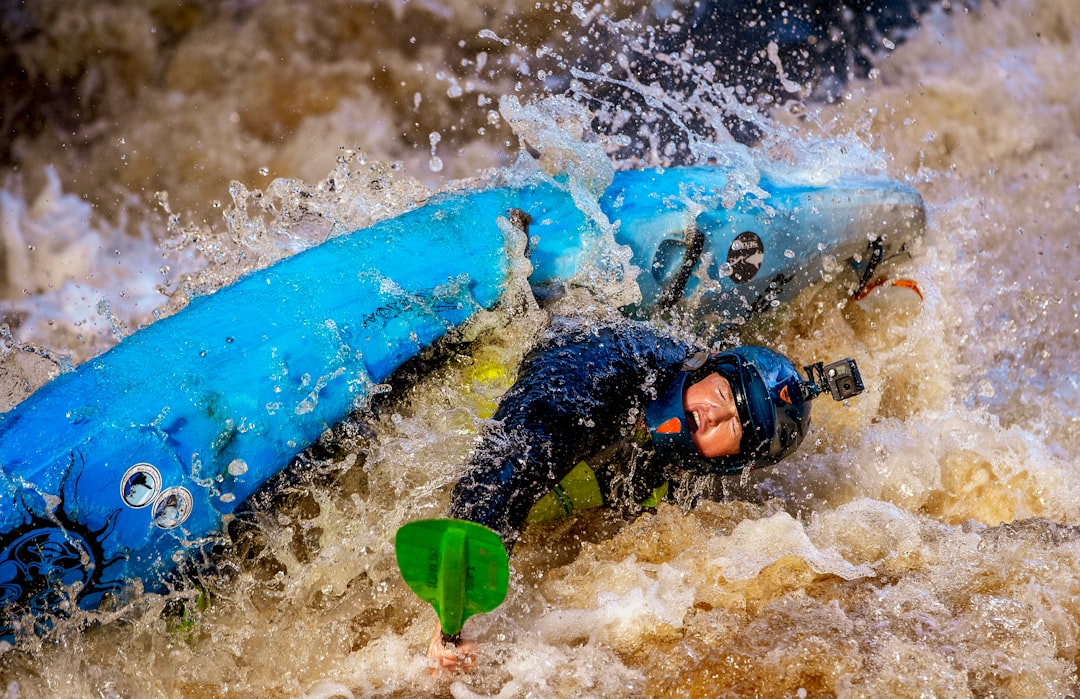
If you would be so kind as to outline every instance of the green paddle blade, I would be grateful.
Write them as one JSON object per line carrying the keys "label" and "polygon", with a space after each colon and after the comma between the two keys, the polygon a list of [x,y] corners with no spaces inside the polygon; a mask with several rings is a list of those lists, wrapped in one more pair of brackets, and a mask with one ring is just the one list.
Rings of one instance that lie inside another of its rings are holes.
{"label": "green paddle blade", "polygon": [[498,534],[483,526],[469,521],[450,519],[430,519],[410,522],[399,529],[395,539],[396,558],[402,577],[415,594],[432,605],[438,615],[444,637],[451,637],[459,634],[466,619],[476,614],[490,612],[502,603],[507,593],[509,577],[508,555]]}

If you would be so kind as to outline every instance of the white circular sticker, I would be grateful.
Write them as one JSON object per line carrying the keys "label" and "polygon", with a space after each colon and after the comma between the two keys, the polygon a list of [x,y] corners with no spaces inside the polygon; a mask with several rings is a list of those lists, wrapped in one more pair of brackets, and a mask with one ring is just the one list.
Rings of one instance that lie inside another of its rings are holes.
{"label": "white circular sticker", "polygon": [[169,529],[178,526],[186,520],[190,514],[193,506],[193,498],[190,492],[182,487],[170,487],[162,492],[155,502],[152,514],[153,523],[160,528]]}
{"label": "white circular sticker", "polygon": [[148,506],[157,496],[160,491],[162,479],[158,470],[149,463],[142,462],[131,466],[123,476],[120,486],[121,497],[127,506],[137,509]]}

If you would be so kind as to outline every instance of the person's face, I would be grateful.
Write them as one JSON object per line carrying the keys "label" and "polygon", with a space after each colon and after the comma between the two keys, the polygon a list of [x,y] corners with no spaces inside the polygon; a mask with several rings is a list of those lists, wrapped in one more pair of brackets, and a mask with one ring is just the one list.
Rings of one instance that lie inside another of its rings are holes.
{"label": "person's face", "polygon": [[728,380],[715,372],[686,388],[683,401],[684,409],[690,417],[691,438],[697,449],[704,457],[709,458],[738,454],[743,432],[731,386]]}

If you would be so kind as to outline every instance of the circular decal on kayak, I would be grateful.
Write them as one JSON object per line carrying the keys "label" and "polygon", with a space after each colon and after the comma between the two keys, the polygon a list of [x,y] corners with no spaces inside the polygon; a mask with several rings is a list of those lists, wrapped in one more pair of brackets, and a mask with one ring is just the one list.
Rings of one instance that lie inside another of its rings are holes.
{"label": "circular decal on kayak", "polygon": [[162,479],[157,469],[149,463],[144,462],[136,464],[129,468],[122,479],[120,488],[123,501],[128,506],[137,509],[145,507],[151,504],[160,492]]}
{"label": "circular decal on kayak", "polygon": [[170,529],[180,525],[187,519],[191,512],[193,505],[193,498],[190,492],[182,487],[170,487],[162,492],[154,503],[154,507],[152,512],[154,525],[164,529]]}
{"label": "circular decal on kayak", "polygon": [[728,250],[727,261],[731,269],[730,278],[737,284],[742,284],[751,280],[758,272],[763,264],[765,248],[761,238],[752,231],[744,231],[733,240]]}

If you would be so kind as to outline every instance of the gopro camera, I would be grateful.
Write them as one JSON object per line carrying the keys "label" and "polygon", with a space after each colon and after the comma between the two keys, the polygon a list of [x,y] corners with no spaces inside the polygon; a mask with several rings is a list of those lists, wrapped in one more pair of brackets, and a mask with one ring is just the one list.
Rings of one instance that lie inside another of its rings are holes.
{"label": "gopro camera", "polygon": [[856,363],[853,359],[847,358],[824,366],[821,362],[810,365],[804,368],[813,386],[812,392],[816,395],[827,390],[835,401],[842,401],[861,394],[865,389]]}

